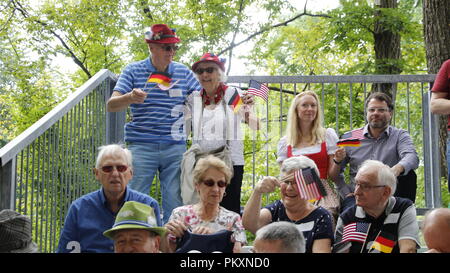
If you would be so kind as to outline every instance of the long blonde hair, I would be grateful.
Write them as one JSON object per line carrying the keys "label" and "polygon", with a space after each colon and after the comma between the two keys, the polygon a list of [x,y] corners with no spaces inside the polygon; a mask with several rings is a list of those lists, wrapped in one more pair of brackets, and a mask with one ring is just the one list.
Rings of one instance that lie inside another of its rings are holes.
{"label": "long blonde hair", "polygon": [[322,113],[321,106],[318,95],[312,91],[308,90],[298,94],[293,100],[289,109],[288,114],[286,133],[286,140],[288,145],[295,146],[299,143],[303,134],[302,133],[299,124],[299,120],[297,110],[298,105],[301,97],[308,95],[314,97],[317,103],[317,114],[312,126],[312,139],[310,145],[314,145],[325,141],[325,134],[326,130],[323,126],[322,121]]}

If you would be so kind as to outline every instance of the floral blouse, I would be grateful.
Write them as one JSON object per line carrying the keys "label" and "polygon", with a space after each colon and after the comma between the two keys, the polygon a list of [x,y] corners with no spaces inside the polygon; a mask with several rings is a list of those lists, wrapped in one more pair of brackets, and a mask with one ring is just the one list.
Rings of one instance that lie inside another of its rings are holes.
{"label": "floral blouse", "polygon": [[[187,205],[185,206],[178,207],[173,210],[171,215],[168,221],[175,220],[182,221],[188,228],[188,229],[192,230],[199,226],[202,226],[210,228],[216,231],[224,230],[229,228],[230,226],[233,233],[231,238],[233,242],[237,241],[242,243],[244,246],[246,243],[246,236],[240,215],[232,211],[230,211],[222,207],[219,207],[219,212],[216,218],[212,221],[205,221],[201,219],[196,213],[194,209],[193,205]],[[175,241],[176,237],[169,235],[169,240]]]}

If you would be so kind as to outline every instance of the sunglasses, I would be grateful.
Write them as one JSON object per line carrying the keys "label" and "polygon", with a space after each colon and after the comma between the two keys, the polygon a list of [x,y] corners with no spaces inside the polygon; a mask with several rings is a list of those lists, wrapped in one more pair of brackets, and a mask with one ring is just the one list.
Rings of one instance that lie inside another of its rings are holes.
{"label": "sunglasses", "polygon": [[115,168],[119,173],[123,173],[123,172],[127,171],[128,167],[124,165],[120,165],[116,166],[105,166],[101,167],[101,170],[105,173],[111,173],[114,169]]}
{"label": "sunglasses", "polygon": [[207,181],[202,181],[205,185],[209,187],[213,187],[216,184],[219,188],[223,188],[227,186],[227,183],[224,181],[218,181],[217,184],[215,181],[211,180],[205,180]]}
{"label": "sunglasses", "polygon": [[195,70],[195,73],[199,75],[203,74],[203,72],[206,72],[210,74],[214,72],[217,69],[214,67],[209,67],[202,69],[203,68],[199,68]]}
{"label": "sunglasses", "polygon": [[165,50],[163,51],[168,51],[168,52],[172,50],[175,51],[176,51],[180,48],[176,45],[172,45],[174,46],[168,45],[164,46],[161,46],[161,49]]}

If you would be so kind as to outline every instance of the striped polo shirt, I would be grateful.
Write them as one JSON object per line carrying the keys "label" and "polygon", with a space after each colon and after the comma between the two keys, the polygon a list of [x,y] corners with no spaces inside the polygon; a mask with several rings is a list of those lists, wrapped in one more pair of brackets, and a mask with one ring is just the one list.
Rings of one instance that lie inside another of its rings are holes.
{"label": "striped polo shirt", "polygon": [[131,92],[133,88],[140,88],[148,93],[147,97],[143,104],[130,104],[132,120],[125,125],[125,142],[132,142],[161,143],[177,144],[181,144],[185,143],[186,137],[184,130],[184,118],[183,114],[185,101],[188,95],[194,91],[202,89],[200,85],[189,68],[177,62],[170,62],[167,72],[171,75],[171,83],[178,81],[175,85],[168,90],[163,90],[158,87],[156,83],[149,82],[146,86],[146,82],[151,73],[157,70],[151,63],[150,58],[129,64],[125,67],[116,84],[114,90],[124,94]]}

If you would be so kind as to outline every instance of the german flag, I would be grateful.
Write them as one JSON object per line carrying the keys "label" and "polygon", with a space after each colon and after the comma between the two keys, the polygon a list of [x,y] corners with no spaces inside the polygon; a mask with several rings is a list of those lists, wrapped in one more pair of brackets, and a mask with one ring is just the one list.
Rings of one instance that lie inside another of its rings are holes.
{"label": "german flag", "polygon": [[396,243],[394,240],[394,236],[385,232],[382,233],[380,233],[372,244],[370,252],[372,252],[391,253]]}
{"label": "german flag", "polygon": [[159,84],[161,84],[165,86],[169,86],[171,81],[170,74],[163,72],[152,72],[147,81],[148,83],[153,82]]}
{"label": "german flag", "polygon": [[342,147],[357,147],[361,146],[361,142],[360,139],[342,139],[337,142],[337,146]]}
{"label": "german flag", "polygon": [[236,90],[238,89],[234,89],[235,91],[233,95],[230,100],[229,99],[228,105],[232,106],[234,113],[236,114],[239,110],[243,103],[238,91]]}

